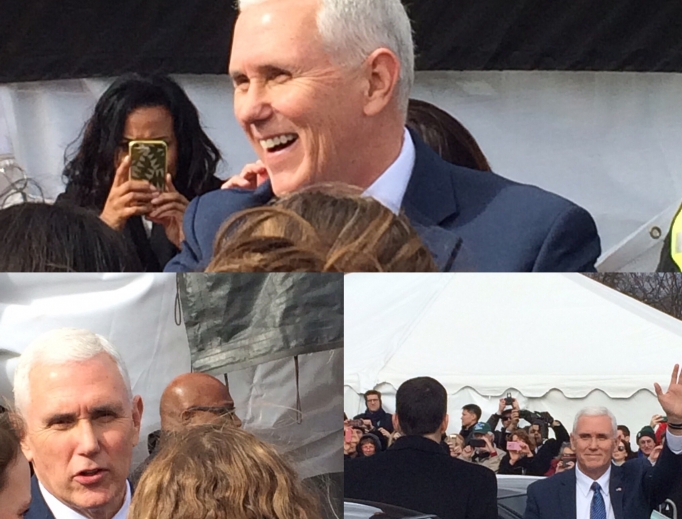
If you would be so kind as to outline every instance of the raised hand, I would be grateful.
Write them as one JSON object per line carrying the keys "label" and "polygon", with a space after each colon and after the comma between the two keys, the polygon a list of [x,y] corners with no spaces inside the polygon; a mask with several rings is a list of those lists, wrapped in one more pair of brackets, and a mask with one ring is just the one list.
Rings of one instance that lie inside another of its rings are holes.
{"label": "raised hand", "polygon": [[[682,423],[682,378],[679,364],[676,364],[673,369],[669,386],[665,393],[659,384],[655,382],[654,386],[659,402],[668,419],[668,423],[674,424],[678,424]],[[669,429],[672,433],[682,435],[682,431]]]}
{"label": "raised hand", "polygon": [[121,162],[116,170],[111,188],[100,217],[105,223],[116,230],[121,230],[130,217],[149,213],[153,208],[151,204],[155,192],[153,187],[145,180],[130,180],[130,157],[126,156]]}

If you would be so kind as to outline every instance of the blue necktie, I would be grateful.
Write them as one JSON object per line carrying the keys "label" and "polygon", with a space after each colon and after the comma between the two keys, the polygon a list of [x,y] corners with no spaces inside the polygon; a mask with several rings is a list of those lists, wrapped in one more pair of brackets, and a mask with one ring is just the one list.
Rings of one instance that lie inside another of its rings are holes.
{"label": "blue necktie", "polygon": [[607,519],[605,504],[600,485],[596,482],[594,482],[591,488],[594,492],[593,498],[591,503],[590,512],[590,519]]}

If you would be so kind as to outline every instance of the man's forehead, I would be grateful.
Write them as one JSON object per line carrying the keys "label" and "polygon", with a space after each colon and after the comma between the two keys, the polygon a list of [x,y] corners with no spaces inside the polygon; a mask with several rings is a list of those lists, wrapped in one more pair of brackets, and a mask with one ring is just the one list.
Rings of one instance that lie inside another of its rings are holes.
{"label": "man's forehead", "polygon": [[581,433],[612,433],[612,426],[610,418],[608,416],[600,415],[598,416],[582,416],[578,421],[576,425],[576,432],[580,434]]}

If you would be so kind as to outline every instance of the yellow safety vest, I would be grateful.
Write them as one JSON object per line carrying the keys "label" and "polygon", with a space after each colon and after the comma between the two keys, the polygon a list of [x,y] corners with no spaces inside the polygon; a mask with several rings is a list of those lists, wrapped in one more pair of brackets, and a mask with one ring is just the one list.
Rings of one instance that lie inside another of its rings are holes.
{"label": "yellow safety vest", "polygon": [[670,234],[671,239],[670,244],[671,249],[670,251],[672,260],[682,272],[682,208],[678,211],[673,221]]}

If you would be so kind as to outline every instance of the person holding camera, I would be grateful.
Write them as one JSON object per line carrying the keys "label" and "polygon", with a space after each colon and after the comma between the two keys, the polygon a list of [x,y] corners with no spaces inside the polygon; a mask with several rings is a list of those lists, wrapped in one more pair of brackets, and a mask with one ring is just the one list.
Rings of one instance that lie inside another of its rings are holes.
{"label": "person holding camera", "polygon": [[493,433],[488,423],[484,422],[479,422],[473,427],[459,458],[461,459],[484,466],[497,473],[500,465],[500,461],[505,454],[505,452],[495,446]]}
{"label": "person holding camera", "polygon": [[[487,422],[493,432],[495,445],[506,452],[506,445],[508,437],[517,429],[520,417],[519,414],[520,407],[518,401],[508,393],[506,397],[500,399],[497,413],[490,416]],[[502,429],[498,431],[495,430],[501,421]]]}
{"label": "person holding camera", "polygon": [[381,443],[381,450],[385,450],[388,446],[388,441],[394,430],[392,422],[392,415],[386,412],[382,407],[381,392],[374,390],[368,390],[364,395],[366,406],[365,412],[354,417],[354,419],[358,419],[362,420],[366,427],[367,431],[376,435],[379,439]]}
{"label": "person holding camera", "polygon": [[510,439],[507,443],[507,454],[501,459],[498,474],[526,475],[543,476],[547,471],[551,462],[551,457],[549,463],[535,454],[535,446],[533,438],[523,429],[517,429],[512,434]]}

